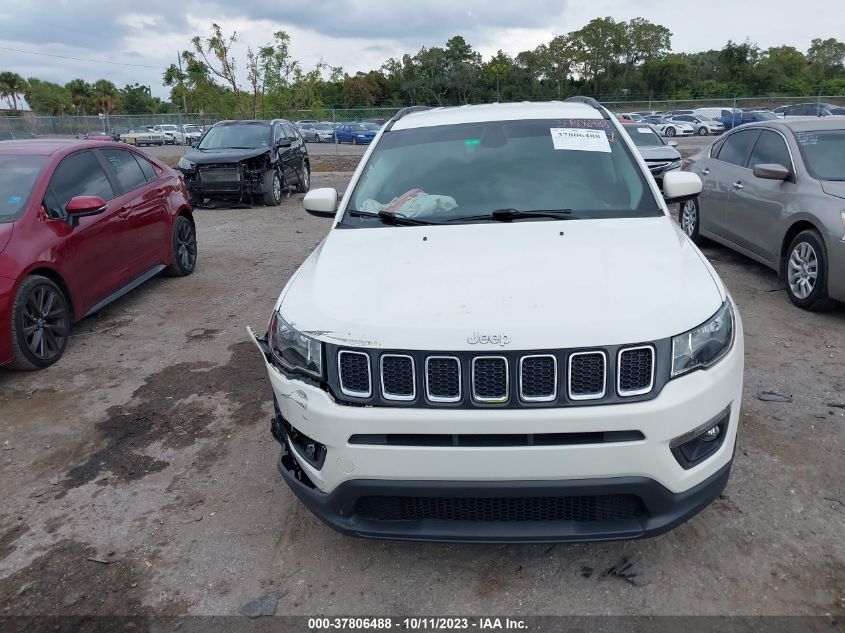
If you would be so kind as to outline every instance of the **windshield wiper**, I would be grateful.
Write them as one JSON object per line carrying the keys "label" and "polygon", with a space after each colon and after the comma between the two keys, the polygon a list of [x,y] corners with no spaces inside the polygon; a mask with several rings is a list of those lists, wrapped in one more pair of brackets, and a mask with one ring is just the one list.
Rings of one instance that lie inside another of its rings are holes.
{"label": "windshield wiper", "polygon": [[487,214],[470,216],[456,217],[445,220],[447,222],[454,222],[488,220],[492,221],[509,222],[517,219],[530,218],[550,218],[559,220],[572,219],[572,209],[527,210],[523,211],[511,208],[493,210]]}
{"label": "windshield wiper", "polygon": [[351,217],[359,217],[381,219],[384,223],[388,224],[410,226],[416,226],[440,224],[440,222],[433,222],[416,219],[385,211],[380,211],[376,213],[355,210],[346,211]]}

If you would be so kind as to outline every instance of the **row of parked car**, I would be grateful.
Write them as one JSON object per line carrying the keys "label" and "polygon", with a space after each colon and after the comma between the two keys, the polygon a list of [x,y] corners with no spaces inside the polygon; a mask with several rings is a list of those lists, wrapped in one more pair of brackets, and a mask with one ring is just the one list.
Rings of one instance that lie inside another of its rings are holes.
{"label": "row of parked car", "polygon": [[357,144],[369,144],[385,121],[380,119],[373,119],[364,121],[352,122],[334,122],[310,120],[301,120],[294,123],[306,142],[329,142]]}

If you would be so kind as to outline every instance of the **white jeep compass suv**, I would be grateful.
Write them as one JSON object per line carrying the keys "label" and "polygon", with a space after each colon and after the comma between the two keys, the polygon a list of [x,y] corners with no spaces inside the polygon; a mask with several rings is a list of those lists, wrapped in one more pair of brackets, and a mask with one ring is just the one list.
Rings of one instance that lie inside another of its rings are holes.
{"label": "white jeep compass suv", "polygon": [[726,485],[732,461],[742,393],[743,341],[740,316],[715,271],[669,216],[666,203],[689,199],[701,192],[697,175],[672,171],[664,177],[664,199],[623,127],[593,99],[575,98],[564,102],[499,104],[401,111],[383,127],[363,158],[339,204],[335,189],[314,189],[303,199],[307,212],[334,218],[330,233],[290,279],[274,308],[266,337],[257,340],[276,396],[272,435],[282,444],[278,470],[300,500],[327,524],[347,534],[394,539],[489,542],[606,540],[649,536],[669,530],[704,508]]}

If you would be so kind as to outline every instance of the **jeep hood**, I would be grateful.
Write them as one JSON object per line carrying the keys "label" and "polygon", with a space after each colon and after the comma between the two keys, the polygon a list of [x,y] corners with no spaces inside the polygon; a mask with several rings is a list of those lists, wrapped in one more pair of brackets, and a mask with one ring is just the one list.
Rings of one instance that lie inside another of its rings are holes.
{"label": "jeep hood", "polygon": [[187,152],[184,157],[189,161],[196,164],[201,164],[236,163],[241,161],[259,156],[270,151],[270,147],[262,147],[253,149],[233,149],[229,148],[208,150],[201,150],[197,149]]}
{"label": "jeep hood", "polygon": [[281,315],[299,330],[327,342],[364,347],[425,350],[498,349],[497,345],[468,345],[467,338],[477,334],[509,336],[508,349],[525,350],[634,343],[668,337],[696,327],[714,314],[724,300],[723,289],[701,254],[667,216],[655,218],[517,222],[450,226],[334,229],[297,272],[280,298]]}

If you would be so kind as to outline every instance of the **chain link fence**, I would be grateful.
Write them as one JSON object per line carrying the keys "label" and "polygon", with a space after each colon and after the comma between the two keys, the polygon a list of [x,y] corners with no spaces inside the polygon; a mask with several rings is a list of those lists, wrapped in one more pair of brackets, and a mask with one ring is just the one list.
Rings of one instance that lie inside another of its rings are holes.
{"label": "chain link fence", "polygon": [[[91,131],[110,132],[119,128],[130,129],[161,124],[184,124],[191,123],[204,126],[215,123],[218,119],[207,114],[196,113],[182,114],[93,115],[48,116],[29,113],[21,116],[0,116],[0,130],[10,130],[19,136],[33,135],[40,137],[72,137]],[[845,96],[770,97],[764,96],[722,99],[666,100],[602,100],[603,105],[616,112],[641,111],[662,111],[708,107],[771,109],[783,105],[819,102],[845,106]],[[283,118],[293,121],[305,120],[334,123],[361,121],[383,122],[392,117],[401,107],[332,108],[325,107],[318,109],[291,110],[278,112],[274,118]]]}

